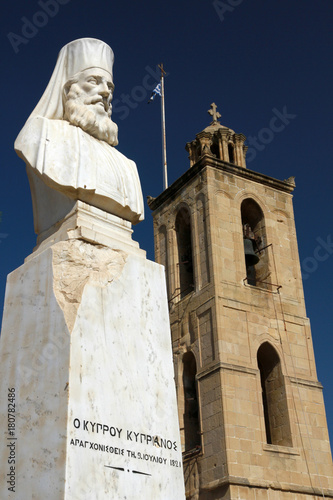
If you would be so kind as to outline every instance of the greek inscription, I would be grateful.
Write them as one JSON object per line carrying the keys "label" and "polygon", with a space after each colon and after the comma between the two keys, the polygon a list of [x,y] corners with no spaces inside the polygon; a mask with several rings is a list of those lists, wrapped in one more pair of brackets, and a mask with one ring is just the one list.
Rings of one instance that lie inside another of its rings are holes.
{"label": "greek inscription", "polygon": [[[103,435],[108,434],[112,437],[122,438],[121,437],[122,430],[117,427],[107,425],[96,422],[92,422],[89,420],[82,420],[82,429],[85,431]],[[77,429],[81,428],[81,423],[80,419],[76,418],[73,421],[73,426]]]}
{"label": "greek inscription", "polygon": [[76,447],[80,447],[108,453],[118,455],[124,456],[125,452],[125,450],[121,448],[111,446],[103,444],[88,441],[84,441],[79,439],[74,439],[72,438],[70,442],[71,445]]}
{"label": "greek inscription", "polygon": [[[107,424],[83,419],[75,418],[73,421],[74,428],[90,434],[98,434],[106,437],[110,437],[118,439],[125,439],[129,442],[137,444],[152,446],[162,451],[163,449],[177,452],[178,449],[176,441],[158,436],[156,436],[133,430],[126,430]],[[172,467],[181,467],[181,461],[163,457],[158,455],[140,451],[128,449],[107,444],[96,443],[95,441],[72,438],[70,443],[72,446],[115,455],[126,456],[129,458],[163,465],[168,465]]]}

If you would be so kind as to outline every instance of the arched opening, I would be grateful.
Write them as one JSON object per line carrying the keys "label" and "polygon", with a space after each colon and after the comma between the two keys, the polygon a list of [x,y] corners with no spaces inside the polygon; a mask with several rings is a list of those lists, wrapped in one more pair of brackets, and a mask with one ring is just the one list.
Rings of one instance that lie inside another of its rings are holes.
{"label": "arched opening", "polygon": [[243,232],[245,261],[246,267],[246,275],[248,284],[255,286],[259,286],[267,289],[270,285],[270,277],[268,253],[266,232],[264,215],[259,205],[251,198],[246,198],[241,205],[241,215]]}
{"label": "arched opening", "polygon": [[183,357],[183,384],[185,404],[184,413],[184,425],[185,447],[185,452],[198,448],[201,444],[201,439],[199,417],[199,407],[197,391],[196,372],[197,372],[196,365],[196,361],[193,353],[187,352]]}
{"label": "arched opening", "polygon": [[217,141],[215,139],[211,145],[211,151],[214,157],[217,157],[215,158],[220,159],[219,145]]}
{"label": "arched opening", "polygon": [[182,207],[178,212],[176,219],[175,226],[177,237],[179,271],[180,296],[183,298],[193,290],[194,286],[193,261],[192,246],[191,225],[190,212],[186,207]]}
{"label": "arched opening", "polygon": [[228,148],[229,162],[235,164],[235,157],[234,150],[234,146],[233,144],[229,142],[228,144]]}
{"label": "arched opening", "polygon": [[261,382],[263,411],[264,415],[266,436],[267,443],[282,446],[292,446],[291,432],[284,378],[281,367],[280,359],[275,349],[267,342],[260,346],[257,355],[257,359]]}

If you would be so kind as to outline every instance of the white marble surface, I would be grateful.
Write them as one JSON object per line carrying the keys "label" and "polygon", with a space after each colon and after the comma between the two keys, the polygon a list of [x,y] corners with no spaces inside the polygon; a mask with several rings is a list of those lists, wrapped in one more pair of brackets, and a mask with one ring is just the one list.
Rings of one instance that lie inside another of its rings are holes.
{"label": "white marble surface", "polygon": [[132,239],[133,232],[131,223],[114,215],[108,213],[84,202],[77,200],[70,211],[62,220],[50,227],[48,231],[40,234],[37,239],[37,244],[32,254],[25,259],[28,261],[42,251],[60,241],[65,241],[69,239],[80,239],[114,249],[120,249],[132,253],[136,253],[145,258],[146,252],[139,248],[139,243]]}
{"label": "white marble surface", "polygon": [[114,148],[118,143],[118,127],[111,119],[113,91],[113,51],[108,45],[98,39],[85,38],[72,41],[62,48],[59,54],[54,71],[46,90],[15,141],[15,151],[26,163],[32,195],[35,231],[40,234],[65,217],[72,208],[75,201],[80,200],[135,224],[144,219],[144,208],[141,187],[136,164]]}
{"label": "white marble surface", "polygon": [[[9,276],[6,292],[5,309],[0,349],[1,417],[0,423],[1,463],[0,497],[5,499],[96,500],[116,499],[123,500],[181,500],[185,498],[184,489],[166,293],[163,268],[139,255],[77,240],[70,240],[57,243],[29,260]],[[8,388],[15,389],[15,421],[14,436],[8,435]],[[5,476],[10,471],[8,461],[10,450],[6,442],[13,444],[15,455],[15,492],[9,491]]]}

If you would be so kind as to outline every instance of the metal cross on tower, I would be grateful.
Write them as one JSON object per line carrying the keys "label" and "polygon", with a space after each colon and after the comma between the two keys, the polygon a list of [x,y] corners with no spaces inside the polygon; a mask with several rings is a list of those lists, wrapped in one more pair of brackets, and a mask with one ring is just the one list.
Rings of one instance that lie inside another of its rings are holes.
{"label": "metal cross on tower", "polygon": [[208,110],[208,112],[213,118],[213,122],[211,123],[215,123],[218,122],[218,118],[221,118],[221,114],[218,112],[217,111],[217,107],[215,103],[212,103],[211,105],[211,109]]}

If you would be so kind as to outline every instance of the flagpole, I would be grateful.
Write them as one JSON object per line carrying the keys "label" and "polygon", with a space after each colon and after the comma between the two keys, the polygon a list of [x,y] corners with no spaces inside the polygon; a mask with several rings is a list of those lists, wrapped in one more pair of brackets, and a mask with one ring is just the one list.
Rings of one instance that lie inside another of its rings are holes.
{"label": "flagpole", "polygon": [[162,147],[163,165],[163,169],[164,189],[167,189],[168,185],[167,170],[166,145],[166,141],[165,118],[165,113],[164,90],[164,76],[165,72],[163,68],[163,64],[162,63],[158,66],[161,70],[161,110],[162,132]]}

